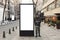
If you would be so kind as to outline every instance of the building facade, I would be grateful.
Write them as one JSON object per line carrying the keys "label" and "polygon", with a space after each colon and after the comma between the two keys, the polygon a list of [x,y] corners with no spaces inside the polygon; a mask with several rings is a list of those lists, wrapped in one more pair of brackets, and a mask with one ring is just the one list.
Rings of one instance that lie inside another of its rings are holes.
{"label": "building facade", "polygon": [[60,13],[59,9],[60,11],[60,0],[50,0],[46,2],[43,6],[41,11],[44,12],[45,16],[50,16],[48,15],[52,16],[56,14],[56,13]]}
{"label": "building facade", "polygon": [[[12,15],[14,15],[14,17],[17,17],[17,8],[19,11],[18,7],[19,5],[17,4],[19,4],[19,0],[18,1],[16,0],[0,0],[0,4],[3,5],[4,11],[3,20],[5,20],[9,18],[11,18]],[[5,8],[4,9],[4,7],[5,7]],[[18,6],[17,6],[17,5],[18,5]]]}

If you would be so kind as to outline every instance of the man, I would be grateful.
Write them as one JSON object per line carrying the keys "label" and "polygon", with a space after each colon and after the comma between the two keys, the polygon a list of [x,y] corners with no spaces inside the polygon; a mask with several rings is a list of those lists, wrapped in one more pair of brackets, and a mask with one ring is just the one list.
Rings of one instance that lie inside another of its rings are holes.
{"label": "man", "polygon": [[34,21],[36,28],[36,38],[38,33],[40,38],[40,25],[41,21],[40,16],[39,17],[37,13],[35,19],[34,17]]}

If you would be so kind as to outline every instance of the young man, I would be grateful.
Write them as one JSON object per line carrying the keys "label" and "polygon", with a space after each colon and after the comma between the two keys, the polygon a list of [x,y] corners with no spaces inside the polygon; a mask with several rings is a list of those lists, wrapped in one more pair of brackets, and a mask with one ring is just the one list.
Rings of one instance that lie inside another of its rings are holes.
{"label": "young man", "polygon": [[38,33],[40,38],[40,25],[41,21],[40,16],[36,15],[36,18],[35,16],[34,20],[36,31],[36,38]]}

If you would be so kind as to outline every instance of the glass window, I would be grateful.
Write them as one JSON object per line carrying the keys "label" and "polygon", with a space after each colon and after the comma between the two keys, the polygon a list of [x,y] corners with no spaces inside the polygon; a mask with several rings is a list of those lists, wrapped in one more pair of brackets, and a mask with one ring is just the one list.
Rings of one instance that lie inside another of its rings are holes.
{"label": "glass window", "polygon": [[60,0],[57,0],[57,4],[56,7],[60,7]]}

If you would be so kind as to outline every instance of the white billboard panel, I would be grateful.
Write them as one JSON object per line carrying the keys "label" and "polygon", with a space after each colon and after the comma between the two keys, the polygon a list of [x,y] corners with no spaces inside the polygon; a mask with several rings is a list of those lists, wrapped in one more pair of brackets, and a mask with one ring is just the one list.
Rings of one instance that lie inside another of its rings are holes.
{"label": "white billboard panel", "polygon": [[33,5],[20,5],[20,10],[21,8],[20,12],[21,16],[20,14],[21,22],[21,30],[33,30]]}

